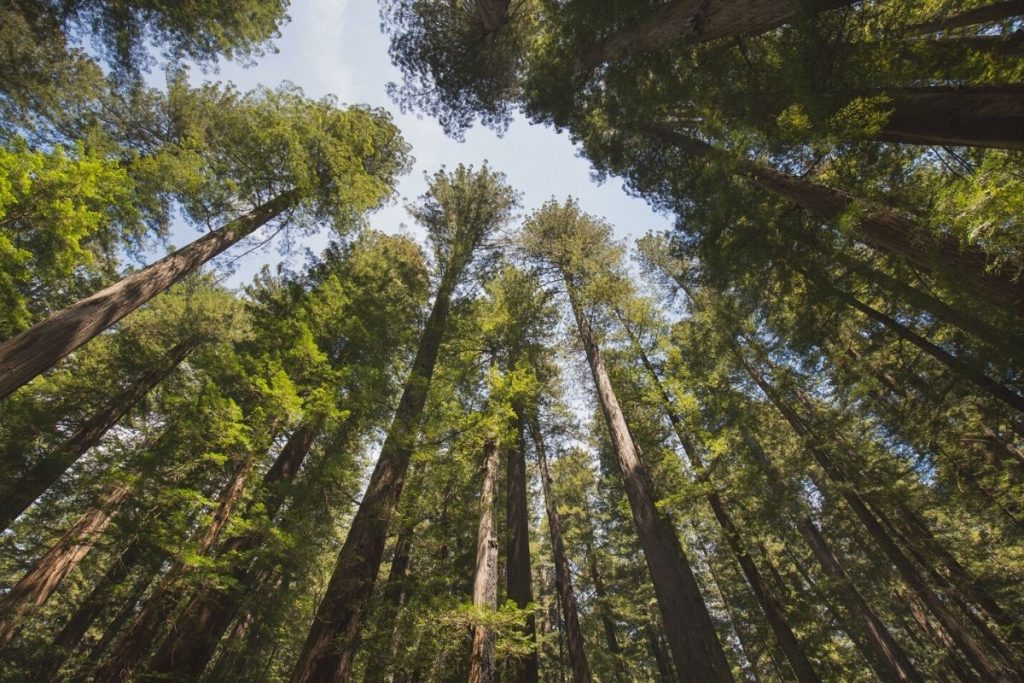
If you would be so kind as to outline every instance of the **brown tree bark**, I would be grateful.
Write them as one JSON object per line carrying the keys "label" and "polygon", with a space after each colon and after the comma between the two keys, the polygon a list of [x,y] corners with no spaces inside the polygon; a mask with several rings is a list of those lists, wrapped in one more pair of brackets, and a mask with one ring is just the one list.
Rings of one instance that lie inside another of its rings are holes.
{"label": "brown tree bark", "polygon": [[77,460],[100,441],[105,434],[151,390],[173,372],[195,346],[193,341],[185,341],[176,345],[168,354],[168,358],[157,367],[151,368],[135,378],[128,387],[75,430],[71,436],[16,481],[11,483],[7,492],[0,501],[0,530],[5,529],[12,523],[70,468]]}
{"label": "brown tree bark", "polygon": [[[516,410],[518,426],[518,441],[514,447],[506,449],[507,498],[506,503],[506,595],[521,609],[533,602],[529,530],[525,446],[525,424],[523,412],[521,408]],[[535,648],[527,657],[510,662],[512,679],[524,683],[536,683],[540,674],[537,653]],[[535,619],[532,613],[528,616],[525,626],[525,633],[531,642],[535,642]]]}
{"label": "brown tree bark", "polygon": [[606,370],[591,325],[584,315],[571,281],[565,272],[565,279],[580,338],[584,348],[595,384],[598,400],[605,418],[639,537],[650,572],[674,662],[681,679],[709,683],[713,681],[733,681],[731,671],[689,563],[684,553],[672,522],[657,509],[653,481],[634,444]]}
{"label": "brown tree bark", "polygon": [[152,572],[147,572],[140,576],[133,585],[128,595],[123,601],[120,608],[106,626],[100,640],[90,649],[87,663],[80,667],[75,676],[75,680],[84,679],[92,674],[92,669],[102,660],[110,646],[114,644],[124,625],[129,622],[136,612],[136,608],[148,588],[158,578],[158,571],[155,567]]}
{"label": "brown tree bark", "polygon": [[361,629],[366,603],[375,583],[384,550],[390,521],[402,489],[406,472],[418,434],[420,422],[440,344],[445,332],[451,297],[459,275],[449,270],[442,281],[397,410],[361,503],[353,520],[330,581],[292,676],[292,683],[313,683],[330,680],[340,683],[348,679]]}
{"label": "brown tree bark", "polygon": [[537,458],[551,542],[555,571],[555,585],[563,615],[568,655],[573,683],[589,683],[591,677],[582,630],[579,621],[577,603],[573,587],[571,572],[563,540],[561,519],[551,488],[551,479],[543,436],[536,415],[530,415],[527,419]]}
{"label": "brown tree bark", "polygon": [[393,682],[394,678],[388,675],[397,654],[399,643],[398,617],[405,600],[406,577],[411,557],[413,535],[415,531],[415,520],[404,523],[398,535],[393,553],[386,584],[384,588],[380,615],[377,620],[385,634],[388,646],[388,656],[371,658],[367,661],[364,676],[364,683],[383,683],[387,680]]}
{"label": "brown tree bark", "polygon": [[906,32],[922,34],[942,31],[987,23],[992,23],[1017,17],[1024,16],[1024,0],[1003,0],[993,3],[914,25],[908,27]]}
{"label": "brown tree bark", "polygon": [[[498,541],[494,517],[494,501],[498,475],[500,448],[498,437],[490,437],[484,445],[483,478],[480,499],[480,513],[478,529],[472,598],[474,607],[482,611],[497,611],[498,567]],[[496,679],[495,644],[495,634],[484,624],[473,625],[468,677],[468,683],[493,683]]]}
{"label": "brown tree bark", "polygon": [[1024,150],[1024,86],[1014,85],[991,86],[932,86],[920,88],[904,88],[891,93],[891,114],[877,135],[879,141],[919,145],[954,146],[960,145],[1017,150]]}
{"label": "brown tree bark", "polygon": [[588,572],[594,588],[596,606],[603,629],[608,652],[612,655],[614,662],[613,676],[616,683],[624,683],[631,680],[623,659],[623,652],[617,636],[617,630],[603,577],[600,571],[592,534],[592,530],[588,537],[586,551]]}
{"label": "brown tree bark", "polygon": [[75,569],[94,547],[120,507],[129,498],[130,488],[127,484],[116,484],[104,497],[99,506],[84,513],[40,559],[36,561],[23,578],[9,591],[0,598],[0,645],[9,642],[17,633],[24,618],[39,609],[49,598],[68,574]]}
{"label": "brown tree bark", "polygon": [[[737,561],[744,576],[790,665],[796,680],[806,683],[815,683],[821,680],[789,625],[784,609],[763,577],[753,558],[744,546],[740,533],[720,496],[713,490],[709,490],[705,496],[721,529],[726,541]],[[665,412],[691,466],[697,478],[705,478],[706,468],[694,442],[690,437],[674,407],[674,402],[663,384],[657,371],[622,314],[618,313],[620,322],[630,338],[633,349],[638,355],[651,380],[657,387]]]}
{"label": "brown tree bark", "polygon": [[[249,572],[246,553],[258,548],[265,541],[265,533],[256,532],[229,537],[222,545],[219,552],[223,556],[235,553],[238,558],[230,571],[232,578],[240,585],[240,590],[199,588],[178,616],[147,667],[148,671],[184,679],[191,679],[200,675],[212,656],[219,641],[235,617],[245,591],[252,587],[253,576]],[[264,514],[272,521],[285,501],[285,493],[279,485],[293,481],[320,431],[321,420],[314,418],[299,425],[293,432],[262,480]]]}
{"label": "brown tree bark", "polygon": [[298,192],[288,191],[139,271],[100,291],[68,307],[10,339],[0,344],[0,398],[5,397],[57,363],[66,356],[160,293],[197,270],[208,261],[295,205]]}
{"label": "brown tree bark", "polygon": [[[997,307],[1018,318],[1024,318],[1024,283],[1018,282],[1010,271],[996,267],[984,251],[974,247],[961,245],[957,239],[948,235],[937,235],[890,209],[865,202],[842,190],[818,184],[786,174],[754,161],[740,160],[736,165],[736,173],[758,186],[822,217],[835,219],[856,206],[860,209],[853,224],[859,241],[882,254],[899,257],[910,265],[928,272],[936,272],[962,288],[964,292]],[[643,128],[644,132],[660,142],[671,145],[685,154],[700,158],[726,160],[724,152],[704,142],[679,133],[665,126],[650,125]]]}

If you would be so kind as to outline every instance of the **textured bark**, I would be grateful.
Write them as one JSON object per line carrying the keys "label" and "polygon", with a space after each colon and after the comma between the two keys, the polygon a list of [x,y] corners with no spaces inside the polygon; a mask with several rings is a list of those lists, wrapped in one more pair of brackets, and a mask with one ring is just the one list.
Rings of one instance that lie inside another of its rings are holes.
{"label": "textured bark", "polygon": [[[190,571],[190,567],[180,560],[167,574],[133,620],[125,634],[121,637],[109,659],[96,673],[95,683],[116,683],[133,678],[136,672],[151,653],[155,639],[182,597],[181,579]],[[209,524],[205,526],[194,540],[196,545],[194,553],[201,557],[209,553],[219,538],[242,495],[255,461],[254,457],[247,457],[237,466],[235,471],[218,496],[218,505]]]}
{"label": "textured bark", "polygon": [[[498,541],[494,517],[494,501],[498,475],[500,448],[498,438],[492,437],[484,444],[483,478],[480,499],[480,513],[477,538],[472,598],[474,607],[482,611],[497,611],[498,567]],[[486,626],[478,624],[473,626],[468,678],[468,683],[493,683],[496,679],[495,644],[495,634]]]}
{"label": "textured bark", "polygon": [[581,64],[582,70],[589,71],[603,64],[620,60],[637,54],[657,52],[685,43],[699,43],[727,37],[758,35],[789,23],[804,15],[853,4],[858,0],[819,0],[813,3],[804,3],[794,0],[669,0],[658,5],[648,17],[634,26],[611,34],[586,54]]}
{"label": "textured bark", "polygon": [[173,372],[195,346],[194,342],[186,341],[178,344],[168,353],[168,358],[158,367],[151,368],[134,379],[128,387],[82,424],[74,433],[52,452],[16,481],[10,484],[0,503],[0,528],[5,529],[66,472],[80,457],[97,444],[107,432],[151,390]]}
{"label": "textured bark", "polygon": [[[573,683],[589,683],[591,677],[582,630],[580,625],[576,598],[572,582],[572,576],[563,540],[561,519],[552,493],[551,480],[545,446],[539,424],[534,416],[529,416],[529,430],[532,436],[539,468],[552,549],[555,573],[555,585],[562,612],[569,660]],[[612,641],[615,642],[613,626]]]}
{"label": "textured bark", "polygon": [[[783,173],[762,164],[747,160],[740,160],[735,172],[758,186],[822,217],[835,219],[856,206],[860,210],[853,224],[858,241],[882,254],[899,257],[910,265],[928,272],[938,272],[962,288],[965,293],[999,307],[1015,317],[1024,318],[1024,283],[1018,282],[1009,270],[997,267],[983,250],[962,244],[950,235],[937,235],[890,209],[865,202],[844,191]],[[671,145],[685,154],[700,158],[725,159],[724,152],[702,141],[688,137],[664,126],[650,125],[643,128],[644,132],[660,142]]]}
{"label": "textured bark", "polygon": [[[246,590],[252,588],[253,577],[249,571],[247,553],[259,547],[265,540],[265,533],[255,532],[230,537],[222,545],[219,552],[223,556],[234,553],[238,556],[229,574],[241,586],[240,590],[201,588],[191,598],[175,620],[171,630],[161,643],[147,669],[152,672],[189,679],[200,675],[212,656],[219,641],[235,617]],[[270,519],[274,518],[285,500],[285,493],[279,485],[293,481],[320,431],[321,421],[314,419],[296,428],[263,478],[263,499],[265,515]]]}
{"label": "textured bark", "polygon": [[882,325],[894,333],[901,339],[912,344],[958,375],[972,382],[985,392],[1000,400],[1012,408],[1024,413],[1024,398],[1012,390],[989,377],[970,364],[953,355],[889,316],[866,304],[847,292],[840,289],[823,278],[803,268],[797,268],[807,278],[823,289],[826,293]]}
{"label": "textured bark", "polygon": [[[506,448],[507,486],[506,513],[506,595],[521,609],[533,602],[529,530],[525,446],[525,418],[521,408],[516,410],[518,425],[518,441],[514,448]],[[528,656],[511,662],[511,679],[523,683],[537,683],[539,675],[538,653],[534,648]],[[525,626],[525,632],[530,641],[535,643],[535,620],[532,613],[528,616]]]}
{"label": "textured bark", "polygon": [[459,274],[450,271],[442,281],[397,410],[361,503],[351,525],[332,576],[292,676],[292,683],[342,682],[348,680],[361,629],[366,603],[373,589],[382,559],[390,522],[404,483],[405,476],[416,441],[418,429],[438,352],[446,328],[451,296]]}
{"label": "textured bark", "polygon": [[[796,680],[806,683],[815,683],[821,680],[789,625],[784,609],[763,577],[753,558],[744,546],[740,533],[720,496],[710,488],[705,497],[744,576],[790,665]],[[619,319],[630,338],[634,349],[658,390],[664,410],[696,476],[703,479],[706,474],[706,467],[674,406],[672,398],[662,383],[659,374],[621,313]]]}
{"label": "textured bark", "polygon": [[120,507],[129,496],[130,488],[124,484],[118,484],[107,493],[99,506],[84,513],[40,559],[36,561],[23,578],[0,598],[0,645],[9,642],[17,632],[23,619],[40,608],[49,598],[68,574],[75,569],[94,547]]}
{"label": "textured bark", "polygon": [[1024,150],[1024,86],[1014,85],[999,86],[906,88],[891,93],[891,114],[877,135],[877,139],[887,142],[921,145],[953,146],[960,145],[1017,150]]}
{"label": "textured bark", "polygon": [[639,537],[650,572],[674,662],[682,680],[709,683],[713,681],[733,681],[731,671],[689,563],[684,553],[672,522],[657,509],[653,481],[634,444],[606,370],[591,327],[584,315],[570,280],[566,275],[566,282],[579,333],[593,377],[599,403],[605,418]]}
{"label": "textured bark", "polygon": [[211,259],[284,212],[296,203],[298,194],[290,190],[143,269],[53,315],[0,345],[0,399],[8,395],[54,365],[63,358],[157,295],[195,271]]}
{"label": "textured bark", "polygon": [[1024,15],[1024,0],[1005,0],[982,6],[908,27],[907,32],[923,34],[1006,20]]}
{"label": "textured bark", "polygon": [[79,645],[88,630],[110,603],[112,591],[122,584],[142,557],[145,546],[137,540],[131,543],[114,561],[86,598],[54,638],[45,663],[36,672],[33,679],[36,683],[48,683],[56,678],[57,673],[63,664]]}

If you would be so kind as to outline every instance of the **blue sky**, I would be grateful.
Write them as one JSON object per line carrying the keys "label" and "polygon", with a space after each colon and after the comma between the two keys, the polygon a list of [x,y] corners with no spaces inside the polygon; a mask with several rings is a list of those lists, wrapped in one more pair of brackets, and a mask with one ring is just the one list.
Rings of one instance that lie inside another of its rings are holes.
{"label": "blue sky", "polygon": [[[478,165],[486,160],[492,168],[506,174],[511,185],[524,195],[522,214],[528,213],[551,197],[575,196],[587,212],[604,217],[615,226],[620,237],[633,237],[671,224],[669,218],[655,213],[641,200],[628,196],[615,178],[601,185],[592,182],[589,162],[578,157],[568,137],[549,128],[531,125],[519,118],[502,138],[489,129],[477,127],[467,132],[464,143],[447,138],[433,118],[401,114],[385,92],[386,82],[399,80],[399,74],[387,58],[388,39],[381,33],[377,3],[372,0],[296,0],[289,11],[292,20],[283,27],[281,38],[275,42],[279,52],[260,58],[254,66],[243,68],[229,62],[222,65],[218,73],[193,72],[193,81],[214,80],[234,82],[243,91],[261,84],[272,87],[286,80],[295,83],[313,98],[333,93],[341,103],[364,103],[389,109],[410,145],[416,161],[413,171],[399,182],[399,200],[371,216],[372,227],[391,233],[404,229],[416,237],[419,233],[403,208],[403,202],[420,196],[425,190],[424,172],[433,172],[443,165],[453,167],[459,163]],[[238,270],[227,282],[235,287],[249,280],[264,263],[275,263],[282,258],[272,246],[240,258]],[[195,231],[182,226],[172,235],[172,242],[180,246],[197,237]],[[318,252],[327,242],[326,232],[299,243]]]}

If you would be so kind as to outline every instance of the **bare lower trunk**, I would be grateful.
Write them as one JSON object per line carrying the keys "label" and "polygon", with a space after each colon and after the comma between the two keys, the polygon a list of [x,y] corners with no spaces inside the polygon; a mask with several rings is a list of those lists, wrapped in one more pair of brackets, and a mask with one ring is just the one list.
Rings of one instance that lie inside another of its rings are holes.
{"label": "bare lower trunk", "polygon": [[250,212],[207,234],[149,266],[51,316],[0,345],[0,399],[8,395],[54,365],[63,358],[172,285],[199,269],[203,264],[281,214],[295,204],[298,194],[289,190]]}
{"label": "bare lower trunk", "polygon": [[80,457],[97,444],[108,431],[152,389],[166,378],[183,360],[194,347],[194,343],[188,341],[179,343],[169,352],[168,357],[159,367],[148,370],[136,378],[128,388],[93,415],[66,440],[30,470],[11,484],[0,502],[0,528],[5,529],[66,472]]}
{"label": "bare lower trunk", "polygon": [[[507,449],[506,554],[506,594],[521,610],[533,602],[529,530],[525,449],[525,417],[519,408],[517,415],[519,431],[517,445]],[[509,663],[513,670],[511,678],[520,683],[537,683],[539,674],[537,653],[535,649],[525,657]],[[535,642],[535,619],[531,612],[525,623],[525,633],[531,642]]]}
{"label": "bare lower trunk", "polygon": [[361,629],[366,603],[373,589],[382,559],[391,517],[400,495],[419,429],[419,425],[438,352],[446,327],[451,295],[457,280],[457,273],[448,273],[441,285],[422,337],[415,361],[390,429],[360,505],[351,525],[331,579],[317,613],[292,676],[292,683],[342,682],[348,679]]}
{"label": "bare lower trunk", "polygon": [[606,370],[590,324],[584,316],[572,284],[566,274],[566,282],[581,341],[584,347],[593,377],[598,399],[605,418],[639,537],[650,572],[673,658],[681,679],[709,683],[713,681],[733,681],[731,671],[689,563],[684,553],[672,522],[656,507],[657,499],[650,475],[634,444]]}
{"label": "bare lower trunk", "polygon": [[576,598],[572,583],[572,576],[564,545],[561,520],[551,489],[551,480],[543,438],[538,421],[532,415],[529,419],[529,428],[532,435],[536,453],[544,498],[555,569],[555,585],[563,615],[568,654],[573,683],[590,683],[591,675],[585,649],[585,644],[579,620]]}
{"label": "bare lower trunk", "polygon": [[77,567],[93,548],[111,522],[118,509],[129,496],[130,488],[124,484],[119,484],[106,494],[100,506],[85,513],[75,523],[46,554],[36,561],[23,578],[0,599],[0,644],[9,642],[17,632],[23,619],[40,608],[49,598],[67,575]]}
{"label": "bare lower trunk", "polygon": [[[480,508],[472,598],[474,607],[481,611],[497,611],[498,568],[498,542],[494,519],[494,502],[498,473],[500,448],[498,439],[492,436],[484,445],[483,479],[480,500]],[[486,625],[476,624],[473,628],[468,677],[468,683],[492,683],[496,680],[495,635]]]}
{"label": "bare lower trunk", "polygon": [[968,87],[931,87],[916,89],[903,89],[892,93],[891,114],[876,137],[882,141],[918,145],[955,146],[959,145],[1017,150],[1024,150],[1024,86],[1003,85]]}

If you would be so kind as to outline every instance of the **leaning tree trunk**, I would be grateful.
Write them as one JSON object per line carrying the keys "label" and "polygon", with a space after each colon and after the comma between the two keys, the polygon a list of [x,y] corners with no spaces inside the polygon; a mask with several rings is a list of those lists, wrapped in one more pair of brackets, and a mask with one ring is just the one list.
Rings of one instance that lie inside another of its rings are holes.
{"label": "leaning tree trunk", "polygon": [[[533,602],[529,530],[525,445],[525,417],[521,408],[517,408],[518,440],[516,446],[507,449],[506,552],[506,598],[513,600],[518,608],[523,609]],[[523,683],[537,683],[539,676],[539,667],[536,649],[532,649],[528,655],[509,663],[512,668],[511,679]],[[531,643],[535,643],[535,620],[532,612],[527,616],[524,633]]]}
{"label": "leaning tree trunk", "polygon": [[910,26],[905,30],[909,33],[924,34],[964,27],[997,22],[1024,16],[1024,0],[1004,0],[990,4],[982,6],[947,16],[938,18]]}
{"label": "leaning tree trunk", "polygon": [[15,520],[51,486],[83,455],[98,443],[107,432],[151,390],[165,379],[184,359],[195,346],[193,341],[185,341],[176,345],[168,354],[168,359],[159,365],[146,371],[133,380],[129,387],[95,413],[58,447],[16,481],[11,483],[6,494],[0,500],[0,530],[5,529]]}
{"label": "leaning tree trunk", "polygon": [[288,191],[143,269],[53,315],[0,345],[0,398],[5,397],[54,365],[63,358],[156,296],[198,269],[208,261],[295,205],[298,195],[296,191]]}
{"label": "leaning tree trunk", "polygon": [[[472,599],[475,609],[484,612],[497,611],[498,565],[498,541],[494,517],[494,501],[498,475],[500,447],[497,437],[490,437],[484,445],[483,479],[480,500],[480,513],[478,529]],[[495,633],[484,624],[475,624],[472,629],[472,638],[467,683],[492,683],[496,680]]]}
{"label": "leaning tree trunk", "polygon": [[572,575],[564,544],[561,521],[556,502],[552,494],[551,479],[543,437],[537,417],[531,414],[528,419],[536,454],[544,499],[555,569],[555,585],[563,615],[568,654],[573,683],[589,683],[591,678],[572,580]]}
{"label": "leaning tree trunk", "polygon": [[128,499],[131,488],[125,484],[118,484],[107,493],[99,506],[84,513],[40,559],[36,561],[23,578],[0,599],[0,645],[9,642],[17,632],[24,618],[37,610],[45,603],[68,574],[75,569],[94,547],[120,507]]}
{"label": "leaning tree trunk", "polygon": [[[180,679],[191,679],[199,676],[213,655],[218,643],[236,615],[246,590],[252,587],[252,576],[247,562],[236,560],[228,572],[239,587],[236,591],[225,588],[199,588],[175,620],[171,630],[159,646],[146,670]],[[320,431],[321,421],[315,418],[298,426],[293,432],[262,480],[263,502],[263,514],[272,521],[285,501],[285,492],[280,485],[294,480]],[[221,556],[245,557],[264,542],[267,534],[257,531],[228,538],[219,550]]]}
{"label": "leaning tree trunk", "polygon": [[[816,683],[821,680],[789,625],[784,609],[743,544],[740,533],[720,496],[712,489],[708,489],[705,497],[740,568],[791,667],[796,680],[806,683]],[[680,417],[675,411],[672,398],[662,383],[659,375],[623,316],[619,312],[619,319],[649,376],[656,386],[663,404],[663,408],[696,476],[701,479],[707,471],[693,441],[688,435]]]}
{"label": "leaning tree trunk", "polygon": [[658,510],[652,479],[635,446],[605,367],[590,324],[585,317],[567,273],[565,279],[580,338],[584,348],[595,384],[598,400],[605,418],[641,544],[648,565],[676,669],[683,679],[709,683],[713,681],[732,681],[733,677],[697,583],[671,520]]}
{"label": "leaning tree trunk", "polygon": [[[752,183],[813,213],[830,219],[839,217],[851,209],[860,209],[853,224],[859,241],[882,254],[899,257],[910,265],[928,272],[936,272],[961,288],[967,294],[998,307],[1017,318],[1024,318],[1024,286],[1007,269],[999,269],[984,251],[975,247],[961,245],[958,239],[948,235],[937,235],[889,208],[870,204],[842,190],[814,183],[802,178],[786,174],[754,161],[740,160],[736,166],[736,173]],[[684,135],[664,126],[649,125],[642,128],[644,132],[660,142],[671,145],[684,154],[700,158],[728,160],[724,152],[707,143]]]}
{"label": "leaning tree trunk", "polygon": [[415,445],[418,429],[438,352],[446,327],[451,297],[458,278],[458,273],[448,272],[441,284],[394,418],[359,508],[351,524],[330,582],[320,604],[292,676],[292,683],[312,683],[329,680],[339,683],[348,680],[359,639],[365,607],[376,580],[385,547],[389,524],[402,489],[407,468]]}

